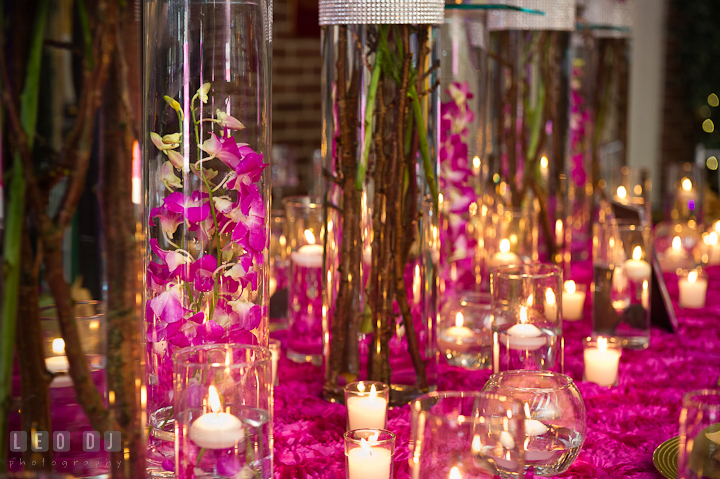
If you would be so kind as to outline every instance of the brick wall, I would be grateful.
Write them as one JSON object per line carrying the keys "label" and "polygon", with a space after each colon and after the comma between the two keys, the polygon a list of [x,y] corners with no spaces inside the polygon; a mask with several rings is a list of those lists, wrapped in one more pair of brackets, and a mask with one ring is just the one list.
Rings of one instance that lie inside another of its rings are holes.
{"label": "brick wall", "polygon": [[[321,76],[320,35],[317,26],[317,14],[308,9],[308,3],[301,0],[274,0],[273,47],[273,145],[286,144],[295,150],[299,164],[300,182],[299,191],[307,191],[308,186],[316,180],[308,177],[314,150],[320,148],[321,108]],[[317,12],[317,0],[313,7]],[[314,21],[314,25],[307,25],[310,21]]]}

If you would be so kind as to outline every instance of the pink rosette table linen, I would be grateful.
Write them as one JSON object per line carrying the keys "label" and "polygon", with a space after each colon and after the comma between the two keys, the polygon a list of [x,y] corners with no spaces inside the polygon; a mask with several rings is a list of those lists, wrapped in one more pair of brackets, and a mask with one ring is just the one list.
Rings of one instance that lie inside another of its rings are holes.
{"label": "pink rosette table linen", "polygon": [[[690,390],[716,387],[720,373],[720,267],[710,267],[708,271],[709,279],[707,308],[697,310],[682,310],[677,307],[677,280],[671,275],[666,276],[669,292],[678,313],[680,330],[675,335],[653,327],[649,349],[642,351],[624,351],[620,363],[619,387],[607,389],[582,381],[583,361],[581,338],[591,333],[591,306],[588,298],[583,321],[564,323],[565,349],[565,372],[577,381],[587,407],[588,433],[579,458],[561,478],[662,478],[652,463],[653,450],[664,441],[677,435],[682,395]],[[322,370],[309,364],[295,364],[283,356],[279,365],[279,386],[275,388],[274,445],[275,479],[306,478],[345,478],[345,462],[342,438],[346,423],[345,406],[326,402],[321,397],[323,378]],[[409,406],[389,410],[388,429],[397,435],[396,452],[394,460],[395,479],[408,479],[408,443],[411,428]],[[481,390],[491,371],[472,372],[442,364],[439,376],[439,390]],[[591,263],[573,264],[572,279],[588,285],[592,278]],[[280,331],[279,338],[286,342]]]}

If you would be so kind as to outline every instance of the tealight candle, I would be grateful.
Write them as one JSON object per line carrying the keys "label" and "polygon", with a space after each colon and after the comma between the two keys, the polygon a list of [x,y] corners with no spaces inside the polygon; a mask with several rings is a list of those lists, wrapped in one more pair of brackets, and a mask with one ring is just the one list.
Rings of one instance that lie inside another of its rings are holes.
{"label": "tealight candle", "polygon": [[[345,396],[348,415],[348,430],[364,428],[383,429],[386,424],[389,388],[384,383],[376,382],[365,382],[362,381],[348,384],[345,388]],[[367,390],[367,385],[371,386],[369,392]]]}
{"label": "tealight candle", "polygon": [[[379,431],[365,439],[360,437],[359,447],[348,448],[348,438],[346,433],[347,479],[363,479],[367,478],[380,479],[389,479],[392,475],[392,463],[393,449],[382,445],[378,442],[379,436]],[[394,442],[394,435],[391,440]]]}
{"label": "tealight candle", "polygon": [[65,341],[61,338],[55,338],[52,343],[52,352],[58,356],[49,357],[45,359],[46,367],[47,370],[52,373],[63,373],[69,371],[69,363],[65,354]]}
{"label": "tealight candle", "polygon": [[584,289],[578,290],[575,281],[569,280],[564,283],[562,302],[562,310],[563,320],[568,320],[572,321],[581,319],[583,313],[583,309],[586,296],[586,293]]}
{"label": "tealight candle", "polygon": [[534,350],[538,349],[546,343],[546,339],[542,335],[542,331],[533,324],[527,324],[527,309],[523,305],[520,309],[519,322],[508,329],[505,336],[502,340],[509,349],[518,350]]}
{"label": "tealight candle", "polygon": [[500,241],[499,252],[493,255],[489,260],[489,266],[492,267],[506,265],[516,264],[521,263],[520,258],[514,253],[510,251],[510,241],[506,238]]}
{"label": "tealight candle", "polygon": [[617,383],[618,375],[618,369],[621,352],[619,343],[615,342],[608,344],[608,338],[602,337],[598,337],[596,342],[589,338],[584,338],[584,365],[585,369],[584,380],[595,383],[601,386],[611,386]]}
{"label": "tealight candle", "polygon": [[640,246],[636,246],[633,251],[632,255],[632,259],[625,261],[623,268],[625,276],[631,280],[637,282],[641,282],[650,278],[651,274],[651,268],[649,263],[641,259],[642,257],[642,250]]}
{"label": "tealight candle", "polygon": [[557,321],[557,315],[558,311],[556,298],[554,293],[551,288],[547,288],[545,293],[544,308],[544,314],[547,319],[552,322]]}
{"label": "tealight candle", "polygon": [[683,308],[701,308],[705,307],[707,287],[707,280],[699,276],[697,271],[692,271],[684,278],[680,278],[678,283],[679,289],[679,305]]}
{"label": "tealight candle", "polygon": [[189,437],[197,446],[208,449],[226,449],[233,448],[244,439],[244,431],[241,420],[229,413],[221,412],[221,405],[218,393],[214,385],[210,385],[209,390],[208,401],[212,411],[204,414],[194,421],[190,427]]}
{"label": "tealight candle", "polygon": [[452,326],[444,330],[439,334],[438,343],[443,347],[447,347],[450,345],[444,343],[452,343],[452,348],[458,352],[462,352],[468,349],[471,343],[469,340],[474,339],[476,335],[473,331],[464,325],[464,318],[462,312],[457,312],[455,320],[455,326]]}
{"label": "tealight candle", "polygon": [[305,230],[305,236],[308,242],[308,244],[301,246],[298,250],[291,253],[291,260],[299,266],[310,268],[321,268],[323,261],[323,248],[321,245],[315,244],[315,237],[310,230]]}

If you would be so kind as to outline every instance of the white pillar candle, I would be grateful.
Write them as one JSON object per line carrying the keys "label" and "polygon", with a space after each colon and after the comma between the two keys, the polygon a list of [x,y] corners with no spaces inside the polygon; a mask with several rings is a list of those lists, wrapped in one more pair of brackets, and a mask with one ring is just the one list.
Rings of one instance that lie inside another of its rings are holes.
{"label": "white pillar candle", "polygon": [[517,264],[521,263],[520,258],[514,253],[510,251],[510,243],[508,239],[502,239],[499,246],[499,252],[493,255],[489,260],[489,266],[493,267],[505,265]]}
{"label": "white pillar candle", "polygon": [[517,350],[536,350],[543,346],[546,342],[546,338],[542,336],[542,331],[533,324],[527,324],[527,311],[524,306],[520,308],[520,322],[510,327],[500,340],[510,349]]}
{"label": "white pillar candle", "polygon": [[631,280],[637,282],[641,282],[650,278],[651,274],[651,268],[649,263],[641,259],[642,257],[642,250],[640,246],[636,246],[634,249],[632,254],[633,258],[629,260],[625,261],[623,268],[625,275]]}
{"label": "white pillar candle", "polygon": [[691,271],[686,278],[681,278],[679,281],[679,305],[683,308],[703,308],[706,302],[707,282],[706,278],[698,277],[697,271]]}
{"label": "white pillar candle", "polygon": [[361,447],[357,447],[349,450],[347,454],[348,465],[348,479],[364,479],[368,478],[377,479],[388,479],[391,477],[392,465],[392,456],[390,450],[380,447],[373,447],[373,440],[367,441],[363,438],[360,443]]}
{"label": "white pillar candle", "polygon": [[563,320],[568,320],[572,321],[580,319],[582,316],[586,293],[584,290],[577,290],[576,283],[572,280],[564,282],[564,287],[562,299],[562,308]]}
{"label": "white pillar candle", "polygon": [[607,338],[599,337],[597,340],[597,347],[587,347],[584,351],[585,380],[595,383],[601,386],[613,386],[617,380],[619,361],[621,355],[621,351],[607,348]]}
{"label": "white pillar candle", "polygon": [[383,397],[378,397],[375,385],[372,385],[369,395],[352,396],[347,398],[346,404],[348,415],[349,430],[370,428],[371,429],[384,429],[386,425],[387,405],[387,400]]}
{"label": "white pillar candle", "polygon": [[244,440],[244,430],[241,421],[235,416],[229,413],[220,412],[221,406],[219,396],[215,387],[211,385],[209,389],[209,394],[208,399],[212,412],[205,413],[192,423],[189,433],[189,437],[197,446],[208,449],[226,449],[234,447]]}

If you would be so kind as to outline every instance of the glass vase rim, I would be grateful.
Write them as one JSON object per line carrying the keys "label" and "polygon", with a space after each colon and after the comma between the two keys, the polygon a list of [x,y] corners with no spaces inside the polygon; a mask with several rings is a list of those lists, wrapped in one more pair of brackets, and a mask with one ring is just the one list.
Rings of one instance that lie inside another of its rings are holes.
{"label": "glass vase rim", "polygon": [[488,292],[484,292],[467,290],[461,290],[452,295],[449,299],[456,302],[462,306],[466,306],[461,302],[466,301],[472,305],[479,306],[483,306],[485,305],[484,301],[486,300],[488,305],[492,300],[492,294]]}
{"label": "glass vase rim", "polygon": [[[528,370],[512,370],[510,371],[502,371],[497,373],[493,373],[489,378],[486,384],[490,384],[497,385],[512,391],[533,392],[538,392],[545,393],[575,388],[577,387],[573,379],[569,376],[565,374],[552,371]],[[512,386],[507,385],[500,382],[504,377],[516,377],[522,374],[546,377],[551,377],[559,379],[564,383],[551,387],[534,387]]]}
{"label": "glass vase rim", "polygon": [[612,349],[618,349],[622,350],[622,341],[617,338],[613,336],[597,335],[593,335],[589,336],[582,337],[583,346],[589,346],[593,344],[597,345],[598,339],[603,338],[607,339],[607,346],[609,350],[612,345]]}
{"label": "glass vase rim", "polygon": [[394,450],[397,435],[387,429],[379,428],[359,428],[355,429],[349,430],[343,434],[343,438],[346,443],[348,442],[354,445],[361,446],[361,440],[351,436],[356,433],[364,431],[369,432],[379,432],[379,436],[385,435],[390,436],[383,439],[378,438],[378,440],[373,442],[372,446],[381,446],[391,444]]}
{"label": "glass vase rim", "polygon": [[[272,360],[272,355],[269,348],[257,345],[251,345],[239,343],[222,343],[218,344],[208,344],[185,347],[174,352],[172,356],[173,365],[178,368],[180,364],[191,366],[195,369],[236,369],[249,367],[264,364],[270,364]],[[252,350],[263,355],[263,357],[252,361],[234,362],[228,365],[223,363],[213,363],[184,360],[180,357],[204,351],[217,350],[225,351],[230,350]]]}
{"label": "glass vase rim", "polygon": [[[562,271],[559,266],[537,262],[530,263],[503,265],[496,266],[492,268],[492,275],[497,277],[502,276],[509,279],[522,279],[520,278],[536,279],[551,278],[555,276],[561,279],[562,275]],[[533,269],[529,272],[522,272],[523,267]]]}
{"label": "glass vase rim", "polygon": [[709,396],[716,396],[720,397],[720,389],[713,389],[708,388],[704,389],[700,389],[687,392],[683,395],[682,406],[683,409],[690,407],[697,409],[707,410],[713,407],[720,409],[720,402],[716,404],[710,404],[701,402],[697,400],[698,397]]}
{"label": "glass vase rim", "polygon": [[[382,387],[376,387],[376,391],[379,395],[380,393],[389,392],[389,385],[380,381],[364,380],[359,380],[361,381],[356,381],[346,384],[344,388],[345,392],[354,393],[360,396],[366,396],[370,394],[369,388],[365,388],[368,390],[360,391],[357,388],[357,386],[360,382],[370,386],[374,385]],[[356,389],[352,389],[353,385]]]}
{"label": "glass vase rim", "polygon": [[[104,314],[104,310],[105,302],[100,300],[82,300],[80,301],[74,301],[74,307],[79,305],[84,306],[95,306],[99,308],[94,315],[86,316],[75,316],[75,320],[83,320],[95,318]],[[52,303],[39,308],[40,318],[43,321],[58,321],[57,316],[44,316],[42,315],[48,311],[56,310],[56,304]]]}
{"label": "glass vase rim", "polygon": [[311,195],[294,195],[283,198],[281,202],[286,209],[289,206],[293,208],[305,208],[314,209],[323,207],[322,198],[321,196]]}
{"label": "glass vase rim", "polygon": [[545,16],[546,12],[541,10],[533,9],[511,5],[495,3],[488,3],[478,4],[471,0],[465,0],[461,3],[457,3],[454,1],[449,2],[446,0],[444,7],[444,10],[507,10],[540,15]]}
{"label": "glass vase rim", "polygon": [[[434,391],[418,397],[411,402],[411,410],[419,412],[424,410],[421,405],[423,401],[431,399],[452,399],[477,397],[481,397],[491,399],[496,399],[505,402],[517,402],[522,410],[522,403],[519,399],[511,397],[507,395],[494,392],[480,391],[451,390],[449,391]],[[431,416],[438,416],[438,414],[433,414],[426,410]],[[458,416],[469,417],[464,415],[458,414]]]}

